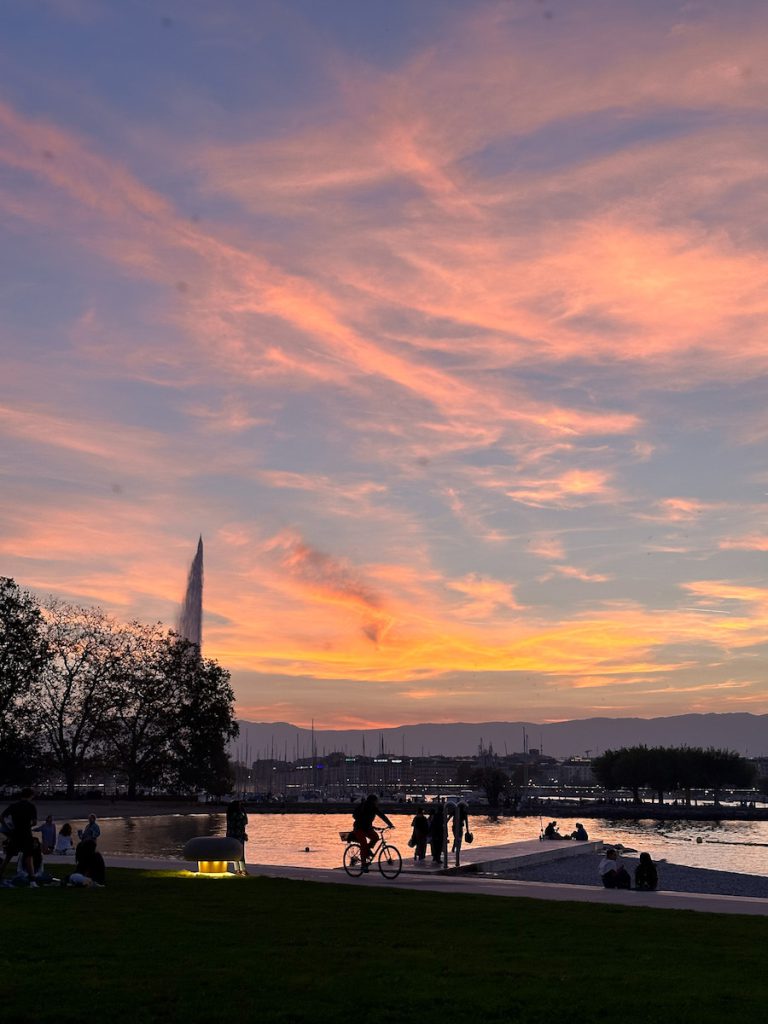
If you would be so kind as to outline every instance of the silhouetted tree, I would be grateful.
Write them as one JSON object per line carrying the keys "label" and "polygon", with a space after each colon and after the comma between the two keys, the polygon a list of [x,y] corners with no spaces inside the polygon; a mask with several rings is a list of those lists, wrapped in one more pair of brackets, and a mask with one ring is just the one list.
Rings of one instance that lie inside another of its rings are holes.
{"label": "silhouetted tree", "polygon": [[138,786],[155,786],[169,773],[169,766],[173,758],[172,741],[179,727],[180,682],[177,678],[168,675],[167,646],[172,642],[159,625],[150,626],[134,622],[121,629],[119,663],[110,683],[109,710],[104,720],[103,741],[105,763],[115,775],[125,780],[128,798],[135,798]]}
{"label": "silhouetted tree", "polygon": [[648,749],[644,746],[634,746],[613,751],[607,751],[593,761],[593,770],[603,785],[602,778],[608,779],[607,788],[626,788],[632,792],[634,803],[641,804],[640,790],[647,782],[649,768]]}
{"label": "silhouetted tree", "polygon": [[677,769],[677,786],[683,792],[685,805],[691,807],[691,790],[698,785],[701,775],[701,757],[703,752],[700,748],[682,747],[676,749]]}
{"label": "silhouetted tree", "polygon": [[680,790],[684,791],[686,804],[690,804],[691,788],[706,787],[713,789],[715,802],[719,802],[720,792],[726,785],[744,787],[752,785],[756,773],[755,766],[733,751],[684,747],[657,747],[649,749],[641,745],[607,752],[593,760],[593,770],[600,783],[607,788],[627,788],[632,790],[635,802],[640,803],[640,789],[647,786],[654,789],[661,804],[665,793]]}
{"label": "silhouetted tree", "polygon": [[512,787],[512,781],[509,775],[503,769],[488,766],[475,768],[469,772],[467,780],[473,789],[482,789],[485,793],[490,807],[498,807],[502,796],[509,793]]}
{"label": "silhouetted tree", "polygon": [[664,803],[664,793],[677,789],[679,760],[677,748],[654,747],[646,751],[645,762],[645,781],[656,793],[660,804]]}
{"label": "silhouetted tree", "polygon": [[702,784],[713,790],[714,803],[719,804],[722,789],[728,785],[741,788],[751,786],[755,780],[756,772],[755,766],[735,752],[723,749],[708,748],[703,754],[702,771]]}
{"label": "silhouetted tree", "polygon": [[230,685],[230,673],[213,660],[202,657],[196,645],[172,633],[164,649],[163,670],[166,677],[175,679],[178,685],[177,726],[171,742],[170,782],[174,787],[187,792],[203,790],[219,796],[231,791],[234,775],[227,751],[228,742],[237,736],[239,729],[234,716],[234,694]]}
{"label": "silhouetted tree", "polygon": [[116,622],[99,609],[82,607],[52,600],[45,608],[45,637],[49,655],[42,672],[39,699],[39,725],[45,745],[45,753],[51,765],[64,774],[67,796],[74,797],[77,780],[88,765],[93,763],[100,753],[105,736],[105,725],[111,711],[115,685],[119,676],[122,644],[120,628]]}
{"label": "silhouetted tree", "polygon": [[0,576],[0,781],[7,782],[28,781],[27,774],[36,754],[34,741],[36,702],[41,675],[49,655],[44,633],[42,617],[36,600],[27,592],[20,589],[13,579]]}
{"label": "silhouetted tree", "polygon": [[602,754],[592,759],[592,771],[599,784],[604,788],[609,790],[621,788],[621,785],[617,779],[616,766],[621,751],[608,749]]}

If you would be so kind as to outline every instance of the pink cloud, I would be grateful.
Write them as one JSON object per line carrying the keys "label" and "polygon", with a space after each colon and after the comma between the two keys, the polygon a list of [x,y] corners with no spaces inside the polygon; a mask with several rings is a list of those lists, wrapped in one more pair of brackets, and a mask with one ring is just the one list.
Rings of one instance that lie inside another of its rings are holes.
{"label": "pink cloud", "polygon": [[528,549],[534,554],[549,560],[561,560],[565,558],[565,551],[563,543],[559,538],[543,535],[529,542]]}
{"label": "pink cloud", "polygon": [[768,536],[757,534],[750,534],[742,537],[730,538],[725,538],[719,541],[719,547],[724,550],[768,551]]}

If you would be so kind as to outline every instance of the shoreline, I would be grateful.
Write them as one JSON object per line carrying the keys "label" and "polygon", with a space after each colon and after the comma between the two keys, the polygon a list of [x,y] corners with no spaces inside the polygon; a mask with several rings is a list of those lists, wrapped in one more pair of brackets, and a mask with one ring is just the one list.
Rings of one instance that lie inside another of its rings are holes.
{"label": "shoreline", "polygon": [[[768,899],[768,879],[764,876],[681,865],[661,860],[656,862],[659,878],[658,892],[678,892]],[[598,874],[599,855],[585,854],[577,856],[535,865],[528,865],[489,876],[509,880],[597,887],[602,889]],[[639,857],[623,854],[620,859],[632,877]]]}
{"label": "shoreline", "polygon": [[[768,821],[768,808],[693,807],[685,808],[654,804],[632,805],[587,805],[579,807],[551,803],[542,807],[518,809],[504,808],[493,809],[483,804],[469,804],[470,817],[583,819],[681,821]],[[178,815],[220,814],[225,812],[228,800],[205,803],[180,800],[133,800],[96,798],[60,799],[35,799],[40,821],[50,814],[57,820],[87,818],[91,812],[104,819]],[[322,803],[263,804],[247,802],[248,815],[271,814],[348,814],[353,806],[352,800]],[[406,804],[381,801],[381,806],[389,815],[413,815],[417,803]]]}

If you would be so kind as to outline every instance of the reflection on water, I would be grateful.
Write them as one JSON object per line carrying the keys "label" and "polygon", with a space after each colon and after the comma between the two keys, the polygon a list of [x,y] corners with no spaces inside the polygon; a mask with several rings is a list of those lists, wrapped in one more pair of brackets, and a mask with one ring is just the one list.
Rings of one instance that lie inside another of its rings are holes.
{"label": "reflection on water", "polygon": [[[665,858],[672,863],[754,874],[768,874],[768,822],[607,821],[601,818],[583,822],[591,837],[649,852],[655,860]],[[340,865],[343,848],[338,832],[352,826],[349,814],[276,814],[251,815],[249,823],[246,858],[249,863],[336,867]],[[106,853],[161,857],[178,857],[185,842],[192,837],[225,834],[225,816],[221,812],[124,818],[99,818],[102,834],[99,847]],[[539,818],[500,818],[496,822],[486,817],[473,817],[471,823],[476,847],[539,838]],[[397,816],[392,818],[397,828],[390,838],[405,856],[409,854],[410,818]],[[576,824],[574,820],[561,822],[562,831],[567,832]],[[85,821],[72,821],[74,829],[84,827]]]}

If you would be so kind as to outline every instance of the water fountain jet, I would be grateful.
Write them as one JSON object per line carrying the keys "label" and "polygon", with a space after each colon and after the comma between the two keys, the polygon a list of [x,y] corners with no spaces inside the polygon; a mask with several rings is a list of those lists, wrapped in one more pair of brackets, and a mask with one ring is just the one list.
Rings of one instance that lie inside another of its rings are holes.
{"label": "water fountain jet", "polygon": [[203,583],[203,541],[200,535],[196,553],[190,567],[187,586],[178,621],[178,632],[185,639],[202,648],[202,605]]}

